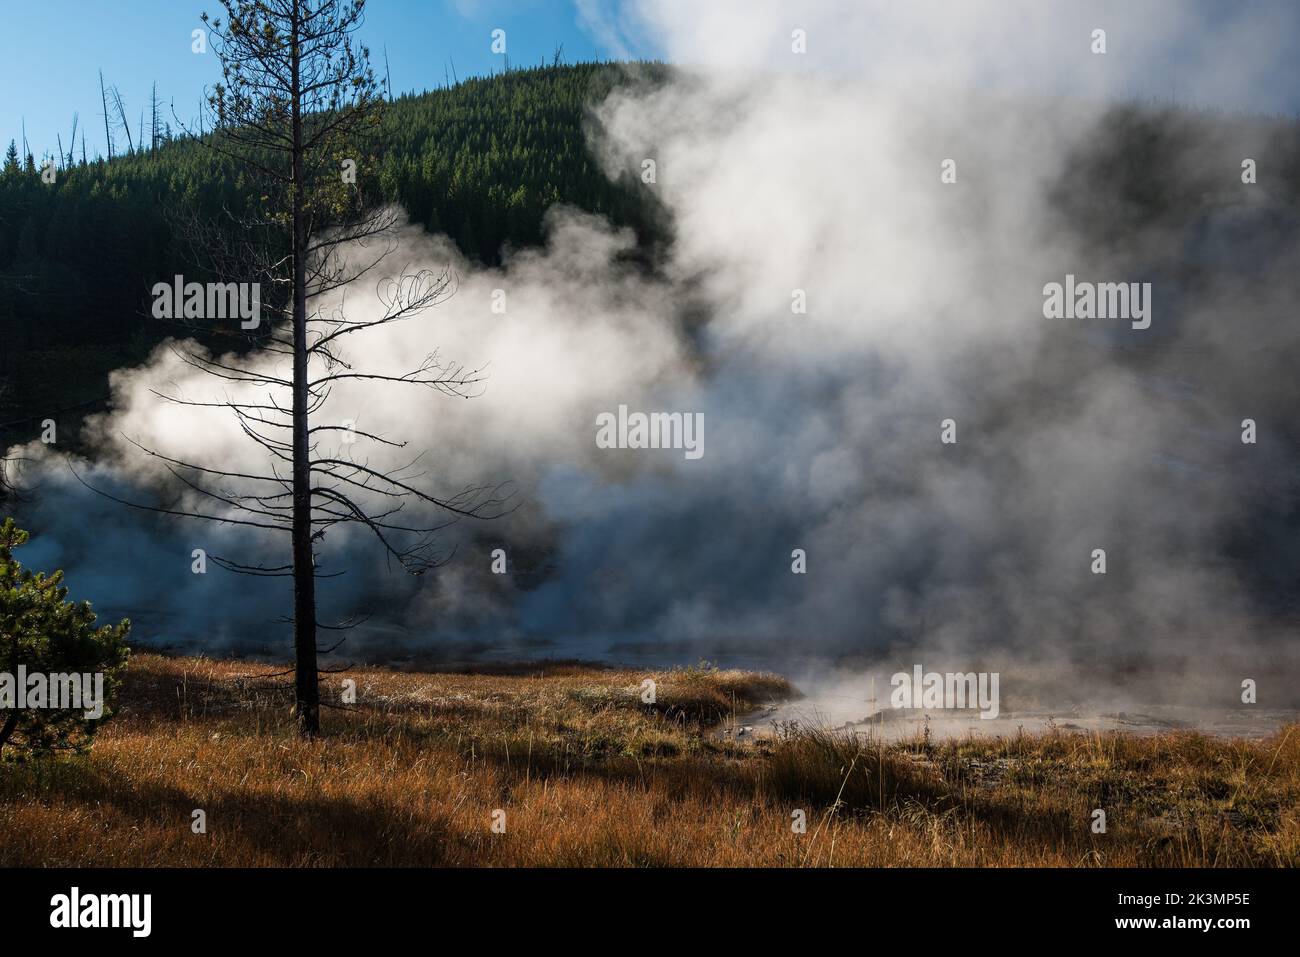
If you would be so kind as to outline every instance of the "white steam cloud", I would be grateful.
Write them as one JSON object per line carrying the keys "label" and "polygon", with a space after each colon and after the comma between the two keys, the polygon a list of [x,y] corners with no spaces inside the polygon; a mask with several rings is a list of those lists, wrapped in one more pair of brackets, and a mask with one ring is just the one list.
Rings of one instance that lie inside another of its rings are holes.
{"label": "white steam cloud", "polygon": [[[1272,647],[1289,611],[1269,587],[1269,568],[1295,556],[1273,540],[1287,517],[1269,504],[1296,492],[1293,363],[1298,229],[1274,175],[1243,187],[1239,159],[1255,155],[1263,170],[1283,144],[1277,125],[1220,115],[1164,116],[1189,146],[1138,177],[1156,183],[1207,183],[1240,200],[1171,207],[1149,223],[1112,192],[1116,136],[1109,100],[1164,94],[1165,65],[1177,56],[1178,100],[1242,106],[1297,53],[1267,15],[1178,3],[1048,4],[661,2],[635,3],[604,19],[582,8],[610,45],[648,34],[685,69],[659,89],[633,84],[598,107],[592,145],[612,175],[656,163],[655,193],[671,219],[675,240],[652,272],[632,264],[633,237],[572,209],[552,210],[546,248],[512,254],[500,271],[467,266],[443,239],[408,229],[385,269],[454,267],[460,289],[425,317],[349,343],[354,366],[401,372],[430,351],[489,372],[482,395],[468,401],[372,382],[336,390],[321,418],[411,442],[406,450],[357,446],[375,467],[399,465],[427,448],[425,484],[447,492],[475,482],[515,481],[520,509],[491,523],[461,523],[445,535],[456,559],[425,578],[404,578],[360,532],[327,536],[321,563],[350,573],[322,585],[323,618],[375,611],[352,651],[443,648],[632,657],[870,654],[895,644],[990,655],[1014,650],[1077,658]],[[151,626],[137,637],[184,644],[276,647],[283,631],[266,623],[290,605],[286,584],[188,573],[191,547],[253,560],[268,546],[254,535],[149,519],[85,493],[56,456],[29,446],[31,564],[64,565],[75,588]],[[147,365],[115,374],[113,411],[97,420],[89,480],[128,490],[175,487],[123,435],[178,458],[255,472],[266,460],[226,412],[165,406],[149,390],[212,399],[226,394],[161,349]],[[1099,281],[1154,283],[1153,324],[1043,318],[1043,286],[1070,273]],[[595,416],[618,407],[704,413],[707,454],[597,449]],[[348,290],[349,318],[378,315],[372,288]],[[491,575],[489,553],[500,546],[511,556],[511,575]],[[1260,422],[1259,445],[1240,444],[1240,421]],[[1092,29],[1107,29],[1108,53],[1089,52]],[[1108,574],[1091,574],[1092,549],[1107,550]],[[807,552],[807,575],[791,574],[791,550]],[[942,420],[956,422],[957,443],[940,443]],[[792,30],[806,31],[807,53],[792,53]],[[946,159],[955,161],[956,183],[940,182]],[[505,291],[505,314],[491,311],[494,290]],[[1294,25],[1295,9],[1268,7]]]}

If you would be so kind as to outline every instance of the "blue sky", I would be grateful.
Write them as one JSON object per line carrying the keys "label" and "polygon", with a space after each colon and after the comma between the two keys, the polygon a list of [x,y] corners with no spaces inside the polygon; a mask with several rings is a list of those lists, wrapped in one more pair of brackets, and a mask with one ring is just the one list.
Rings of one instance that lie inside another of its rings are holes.
{"label": "blue sky", "polygon": [[[157,80],[159,99],[187,121],[196,114],[203,87],[216,79],[219,70],[215,55],[191,53],[191,31],[200,26],[199,16],[203,9],[216,16],[221,4],[211,0],[0,0],[0,149],[12,138],[20,141],[23,119],[32,153],[56,150],[56,135],[61,133],[66,151],[74,112],[79,112],[89,156],[104,152],[104,125],[100,107],[98,71],[102,68],[106,84],[119,88],[135,136],[141,109],[147,110],[151,85]],[[382,80],[386,45],[394,92],[442,85],[445,65],[452,61],[460,78],[502,69],[502,58],[490,52],[491,30],[505,29],[511,66],[535,64],[544,56],[548,62],[560,42],[567,62],[612,56],[584,31],[573,0],[370,0],[362,39],[371,46],[372,60]]]}

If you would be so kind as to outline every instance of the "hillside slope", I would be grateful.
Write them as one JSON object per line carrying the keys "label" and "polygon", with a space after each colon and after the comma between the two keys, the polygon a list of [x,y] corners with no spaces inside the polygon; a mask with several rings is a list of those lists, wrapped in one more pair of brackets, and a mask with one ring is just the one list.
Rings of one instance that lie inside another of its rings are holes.
{"label": "hillside slope", "polygon": [[[201,278],[173,224],[178,213],[190,209],[216,223],[251,210],[257,200],[237,166],[187,138],[170,138],[153,155],[146,151],[60,170],[55,185],[44,184],[35,168],[13,152],[0,172],[0,384],[0,445],[35,437],[41,418],[69,410],[77,418],[106,396],[108,371],[139,360],[173,328],[149,319],[149,289],[159,278],[181,273]],[[363,166],[358,172],[384,199],[398,203],[430,231],[447,233],[471,260],[497,263],[503,246],[525,247],[541,241],[543,213],[556,202],[573,205],[635,229],[645,244],[656,237],[653,211],[630,179],[613,182],[597,166],[586,143],[588,111],[620,83],[658,82],[668,73],[665,65],[586,64],[517,70],[395,100],[388,109],[377,148],[378,168]]]}

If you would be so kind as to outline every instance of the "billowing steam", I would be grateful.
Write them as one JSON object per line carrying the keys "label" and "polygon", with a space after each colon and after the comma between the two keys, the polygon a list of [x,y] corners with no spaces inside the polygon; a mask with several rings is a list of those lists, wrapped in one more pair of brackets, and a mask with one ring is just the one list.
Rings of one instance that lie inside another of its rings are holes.
{"label": "billowing steam", "polygon": [[[323,417],[411,443],[404,451],[358,444],[350,454],[394,466],[427,448],[422,483],[445,492],[473,482],[514,481],[519,509],[491,523],[461,523],[444,535],[454,560],[421,579],[403,575],[360,533],[325,538],[322,565],[349,573],[323,584],[323,619],[373,612],[346,650],[354,654],[443,651],[732,659],[867,655],[898,644],[1004,663],[1012,652],[1092,662],[1156,655],[1179,661],[1282,647],[1294,580],[1297,475],[1297,211],[1282,164],[1296,164],[1295,127],[1231,114],[1146,111],[1149,136],[1117,120],[1110,99],[1168,93],[1164,80],[1179,76],[1178,99],[1252,109],[1286,107],[1251,97],[1295,55],[1295,9],[1276,5],[1290,31],[1249,7],[1235,15],[1181,3],[1116,4],[1082,15],[1067,4],[691,3],[662,0],[595,23],[612,37],[651,29],[685,69],[676,83],[616,93],[593,117],[593,146],[612,174],[654,167],[653,189],[671,217],[676,239],[651,272],[631,264],[632,238],[574,210],[553,209],[546,249],[511,254],[501,271],[468,267],[442,239],[407,230],[386,269],[453,267],[459,291],[424,318],[353,339],[347,355],[355,366],[401,372],[429,351],[489,371],[482,395],[467,401],[380,383],[337,389]],[[142,622],[138,638],[193,647],[285,648],[286,583],[190,572],[191,548],[275,564],[267,542],[244,531],[144,517],[84,491],[61,458],[29,446],[31,563],[64,566],[77,591]],[[87,480],[135,497],[176,488],[124,436],[182,459],[252,470],[265,459],[225,412],[164,406],[150,389],[197,398],[229,394],[161,349],[148,364],[115,375],[113,411],[93,422],[95,460],[78,466]],[[1114,319],[1045,319],[1043,287],[1072,275],[1096,283],[1152,283],[1150,329]],[[704,454],[596,447],[596,416],[619,409],[704,414]],[[358,320],[381,308],[371,287],[349,289],[344,306]],[[509,574],[491,573],[491,550],[507,550]],[[1242,183],[1242,159],[1257,160],[1259,183]],[[1107,53],[1091,53],[1093,29],[1106,29]],[[1243,419],[1257,423],[1258,442],[1242,443]],[[1094,549],[1106,550],[1106,575],[1093,574]],[[806,31],[806,54],[791,50],[795,30]],[[796,548],[806,555],[806,574],[791,572]],[[1125,152],[1153,137],[1165,147]],[[957,442],[940,441],[949,419]]]}

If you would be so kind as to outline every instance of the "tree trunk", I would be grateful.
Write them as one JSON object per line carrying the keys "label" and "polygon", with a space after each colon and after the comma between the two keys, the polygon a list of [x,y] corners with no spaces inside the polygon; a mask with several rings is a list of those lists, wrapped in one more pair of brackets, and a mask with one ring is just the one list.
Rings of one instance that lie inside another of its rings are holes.
{"label": "tree trunk", "polygon": [[14,731],[20,716],[20,712],[15,708],[9,715],[0,731],[0,749],[4,749],[3,748]]}
{"label": "tree trunk", "polygon": [[292,475],[293,497],[292,537],[294,590],[294,621],[296,716],[300,734],[309,738],[319,732],[319,695],[316,640],[314,556],[308,417],[310,397],[308,389],[309,374],[306,329],[306,277],[307,231],[304,207],[304,168],[300,86],[301,26],[298,3],[294,1],[291,59],[292,78],[293,250],[294,276],[293,301],[293,464]]}

